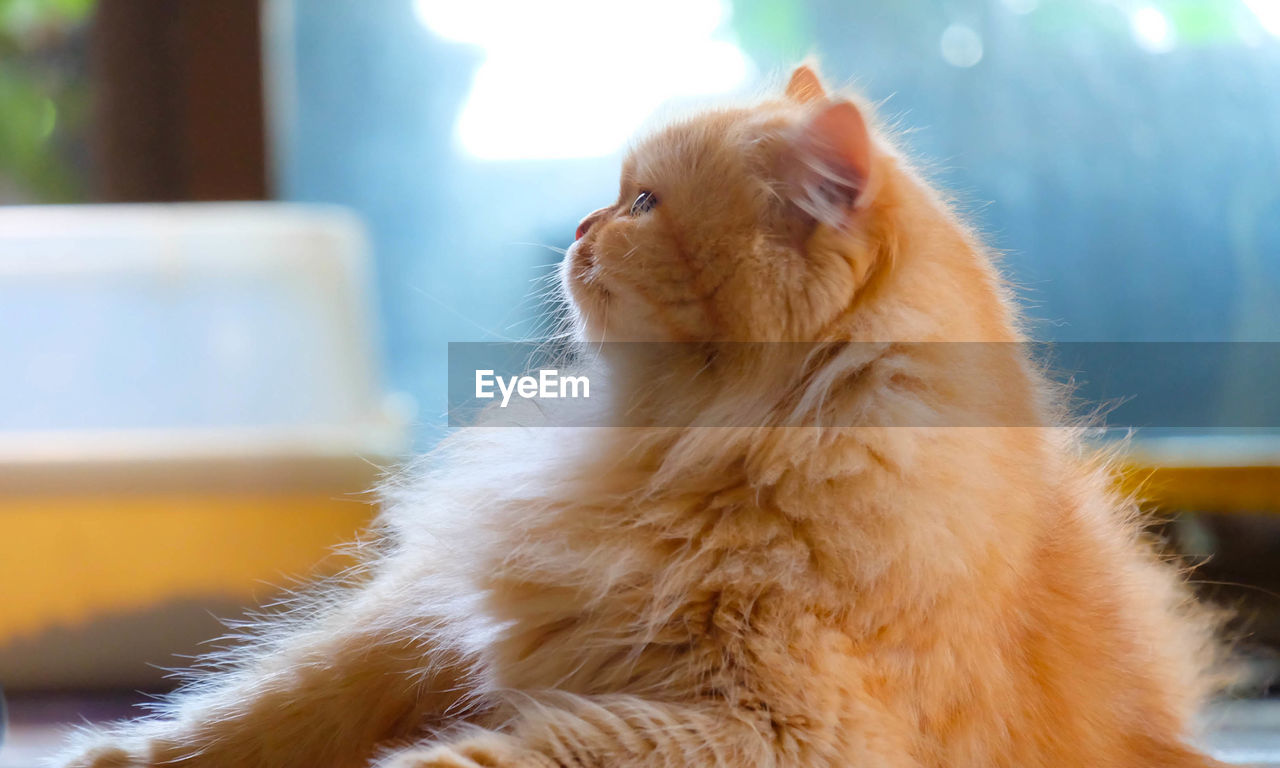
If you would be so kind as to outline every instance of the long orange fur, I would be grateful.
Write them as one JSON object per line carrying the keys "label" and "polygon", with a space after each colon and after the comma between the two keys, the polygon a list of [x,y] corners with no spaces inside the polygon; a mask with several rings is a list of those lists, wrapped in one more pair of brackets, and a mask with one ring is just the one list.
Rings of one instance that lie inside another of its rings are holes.
{"label": "long orange fur", "polygon": [[[736,427],[463,430],[388,492],[378,536],[359,575],[287,617],[270,621],[222,669],[183,691],[155,718],[82,734],[59,766],[506,768],[520,766],[773,766],[1085,768],[1216,766],[1187,745],[1189,721],[1212,685],[1213,628],[1142,536],[1132,505],[1112,493],[1104,462],[1090,456],[1073,430],[1055,427],[1056,398],[1016,344],[996,344],[979,371],[958,364],[930,342],[1015,342],[1023,339],[1009,293],[977,240],[872,124],[869,107],[828,93],[810,67],[794,72],[785,96],[745,108],[712,111],[675,124],[638,144],[626,162],[618,201],[589,217],[562,270],[580,339],[692,342],[858,342],[801,367],[776,365],[774,345],[736,347],[699,369],[704,386],[657,386],[642,373],[618,386],[656,423],[688,411],[746,414]],[[805,426],[814,409],[865,419],[866,426]],[[632,214],[630,203],[644,190],[657,195],[653,209]],[[940,426],[991,421],[1028,426]]]}

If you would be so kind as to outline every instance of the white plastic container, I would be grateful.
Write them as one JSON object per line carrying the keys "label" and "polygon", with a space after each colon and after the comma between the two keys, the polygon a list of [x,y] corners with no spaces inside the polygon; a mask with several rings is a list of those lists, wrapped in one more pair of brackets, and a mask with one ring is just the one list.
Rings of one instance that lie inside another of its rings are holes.
{"label": "white plastic container", "polygon": [[0,431],[53,430],[311,428],[322,426],[377,433],[402,427],[398,410],[389,411],[378,377],[366,242],[359,221],[342,209],[274,204],[0,207],[0,364],[9,374],[0,377]]}

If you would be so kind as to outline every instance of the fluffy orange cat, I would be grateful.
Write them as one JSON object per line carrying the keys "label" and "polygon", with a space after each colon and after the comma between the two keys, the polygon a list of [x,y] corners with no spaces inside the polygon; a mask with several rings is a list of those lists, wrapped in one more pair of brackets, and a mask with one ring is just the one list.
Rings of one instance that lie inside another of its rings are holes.
{"label": "fluffy orange cat", "polygon": [[[1142,537],[1131,506],[1111,493],[1107,475],[1070,430],[1054,428],[1055,398],[1017,344],[1001,344],[967,366],[933,342],[1021,340],[1009,295],[983,247],[877,129],[865,104],[827,93],[810,67],[798,68],[782,96],[747,108],[713,110],[667,127],[637,145],[624,165],[618,201],[587,216],[561,270],[581,339],[681,342],[701,350],[692,361],[673,351],[660,387],[643,363],[627,369],[615,404],[653,426],[693,413],[720,412],[732,428],[468,429],[455,434],[411,480],[391,489],[365,568],[347,584],[265,628],[226,668],[178,695],[157,717],[82,736],[58,764],[83,767],[434,768],[765,766],[1088,768],[1217,766],[1186,743],[1190,719],[1211,687],[1212,629]],[[788,344],[722,344],[741,341],[815,343],[803,365],[780,365]],[[687,388],[668,383],[685,364],[698,366]],[[818,413],[834,416],[844,427],[815,426]]]}

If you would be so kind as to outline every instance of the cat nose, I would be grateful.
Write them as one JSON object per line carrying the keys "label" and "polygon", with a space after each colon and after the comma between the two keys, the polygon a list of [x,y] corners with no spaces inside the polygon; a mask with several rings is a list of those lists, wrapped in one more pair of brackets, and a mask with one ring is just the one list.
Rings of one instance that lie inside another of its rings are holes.
{"label": "cat nose", "polygon": [[575,235],[575,241],[580,239],[588,233],[591,228],[603,215],[608,209],[602,208],[592,212],[582,219],[577,228]]}

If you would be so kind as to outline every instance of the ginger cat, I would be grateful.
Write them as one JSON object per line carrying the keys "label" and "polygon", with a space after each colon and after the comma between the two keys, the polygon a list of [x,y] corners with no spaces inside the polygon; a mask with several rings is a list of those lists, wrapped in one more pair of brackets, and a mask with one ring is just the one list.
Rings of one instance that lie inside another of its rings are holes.
{"label": "ginger cat", "polygon": [[[1111,493],[1106,472],[1067,428],[935,424],[1052,424],[1056,400],[1017,344],[997,344],[980,366],[957,366],[940,342],[1021,340],[1009,293],[973,235],[874,127],[866,105],[827,93],[811,67],[801,66],[781,96],[747,108],[707,112],[664,129],[637,145],[624,165],[619,199],[585,218],[561,272],[583,340],[682,341],[705,349],[696,409],[751,412],[755,424],[729,428],[463,430],[452,437],[409,479],[391,488],[366,566],[349,583],[266,627],[219,671],[181,693],[157,717],[82,736],[58,765],[83,767],[386,768],[648,767],[1059,768],[1205,767],[1218,764],[1185,744],[1189,720],[1212,685],[1213,630],[1141,536],[1132,507]],[[629,369],[627,408],[652,408],[654,425],[687,407],[693,387],[655,386],[642,365]],[[804,366],[776,368],[771,344],[716,346],[725,340],[830,344]],[[818,427],[805,419],[819,410],[856,426]]]}

